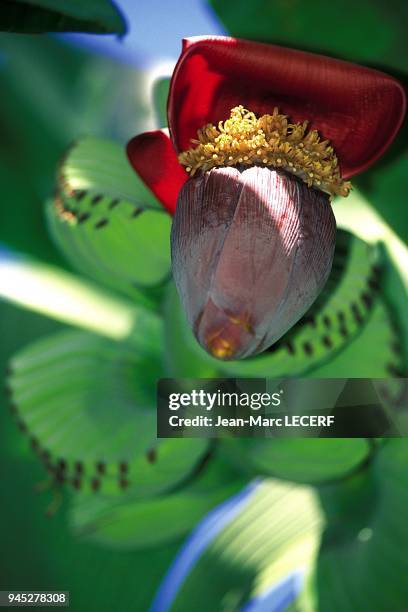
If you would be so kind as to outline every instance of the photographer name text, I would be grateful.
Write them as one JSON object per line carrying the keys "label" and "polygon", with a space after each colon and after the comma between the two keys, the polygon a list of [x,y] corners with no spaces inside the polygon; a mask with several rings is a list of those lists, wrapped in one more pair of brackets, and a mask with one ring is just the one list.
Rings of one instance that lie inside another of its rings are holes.
{"label": "photographer name text", "polygon": [[181,417],[177,415],[173,415],[169,417],[169,423],[171,427],[181,428],[224,427],[232,427],[236,428],[243,427],[258,427],[262,428],[281,427],[330,427],[334,425],[335,416],[331,415],[327,416],[319,415],[286,415],[282,417],[276,417],[270,418],[259,415],[255,416],[251,415],[247,418],[227,418],[220,415],[215,419],[211,417],[199,415],[192,418]]}

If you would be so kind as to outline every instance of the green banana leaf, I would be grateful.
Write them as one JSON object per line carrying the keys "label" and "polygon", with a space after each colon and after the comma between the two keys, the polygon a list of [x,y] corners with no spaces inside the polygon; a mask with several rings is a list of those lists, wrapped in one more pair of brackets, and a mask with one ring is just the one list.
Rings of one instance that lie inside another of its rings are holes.
{"label": "green banana leaf", "polygon": [[126,24],[124,18],[115,4],[109,0],[89,0],[85,3],[80,0],[3,0],[0,18],[0,30],[8,32],[31,33],[72,31],[78,31],[98,33],[117,33],[123,35],[126,31]]}

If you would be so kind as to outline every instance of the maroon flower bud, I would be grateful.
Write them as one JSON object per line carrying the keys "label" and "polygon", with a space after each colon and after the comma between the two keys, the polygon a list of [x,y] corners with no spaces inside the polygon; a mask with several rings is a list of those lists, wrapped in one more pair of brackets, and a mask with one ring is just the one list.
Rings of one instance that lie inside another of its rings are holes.
{"label": "maroon flower bud", "polygon": [[171,236],[174,277],[186,315],[198,341],[212,355],[221,359],[236,359],[260,352],[276,341],[299,319],[315,300],[325,283],[330,272],[334,250],[336,226],[328,195],[308,186],[300,180],[284,171],[256,166],[245,169],[241,166],[214,168],[186,182],[180,192]]}
{"label": "maroon flower bud", "polygon": [[335,222],[326,194],[348,196],[351,186],[347,179],[371,166],[387,149],[401,126],[405,114],[406,98],[403,86],[393,78],[376,70],[305,52],[226,37],[187,38],[172,77],[168,101],[168,136],[160,130],[137,136],[128,143],[127,150],[131,164],[172,215],[177,208],[172,234],[173,272],[183,305],[196,337],[206,350],[220,359],[240,358],[262,351],[284,334],[310,306],[321,290],[330,271],[335,239]]}

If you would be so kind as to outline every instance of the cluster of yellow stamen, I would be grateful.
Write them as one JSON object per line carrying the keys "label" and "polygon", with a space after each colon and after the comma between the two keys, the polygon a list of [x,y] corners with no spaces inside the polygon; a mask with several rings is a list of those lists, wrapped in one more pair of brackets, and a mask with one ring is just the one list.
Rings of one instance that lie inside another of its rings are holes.
{"label": "cluster of yellow stamen", "polygon": [[208,124],[198,131],[198,138],[191,141],[194,146],[178,156],[180,162],[192,176],[198,171],[206,171],[216,167],[264,165],[282,169],[297,176],[310,186],[334,195],[348,196],[352,183],[342,180],[337,158],[328,141],[321,141],[317,130],[307,131],[308,122],[290,124],[287,116],[279,113],[276,107],[271,115],[264,115],[258,118],[242,106],[237,106],[231,110],[229,119],[219,122],[217,127],[212,124]]}

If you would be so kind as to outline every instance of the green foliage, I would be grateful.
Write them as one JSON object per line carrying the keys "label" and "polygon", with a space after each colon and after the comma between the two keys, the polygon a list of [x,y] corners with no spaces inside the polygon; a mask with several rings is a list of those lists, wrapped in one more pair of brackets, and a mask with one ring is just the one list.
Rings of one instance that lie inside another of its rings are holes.
{"label": "green foliage", "polygon": [[156,317],[139,305],[135,305],[96,286],[58,267],[43,263],[27,257],[11,253],[0,256],[0,274],[2,281],[0,285],[0,298],[4,299],[52,318],[99,334],[108,338],[121,339],[129,336],[136,324],[140,326],[145,324],[149,330],[151,323]]}
{"label": "green foliage", "polygon": [[158,127],[161,128],[167,126],[167,100],[169,91],[170,79],[165,77],[161,77],[156,80],[153,84],[153,105],[155,110],[157,122]]}
{"label": "green foliage", "polygon": [[194,608],[198,612],[208,612],[208,610],[238,610],[252,596],[260,592],[266,587],[277,582],[290,572],[310,563],[316,551],[321,526],[321,515],[316,497],[313,491],[308,488],[280,482],[276,480],[265,481],[254,490],[238,515],[226,525],[209,545],[182,585],[172,609],[176,612],[182,612]]}
{"label": "green foliage", "polygon": [[273,480],[264,481],[249,497],[238,513],[209,544],[189,573],[182,585],[172,610],[182,612],[193,607],[200,612],[210,609],[237,609],[255,595],[263,593],[270,585],[276,584],[290,572],[301,567],[306,570],[307,578],[303,592],[288,609],[292,612],[342,612],[351,610],[385,612],[391,608],[399,612],[405,611],[408,594],[406,579],[406,560],[402,552],[408,544],[408,534],[405,523],[407,480],[405,466],[408,459],[408,445],[405,439],[393,439],[384,443],[366,466],[352,476],[334,484],[327,484],[314,489]]}
{"label": "green foliage", "polygon": [[3,203],[0,213],[0,240],[11,247],[44,260],[62,263],[62,258],[49,237],[43,213],[44,201],[52,192],[57,163],[70,143],[84,134],[113,138],[123,142],[132,134],[143,130],[148,111],[140,72],[133,67],[124,66],[108,58],[84,53],[49,36],[9,35],[0,37],[2,91],[0,101],[3,135],[0,144],[0,178]]}
{"label": "green foliage", "polygon": [[408,584],[406,580],[406,559],[403,553],[408,544],[405,509],[407,504],[408,478],[406,467],[408,459],[408,446],[406,438],[387,441],[376,455],[368,469],[354,478],[344,482],[341,486],[324,488],[320,492],[321,502],[326,515],[327,527],[323,535],[316,571],[316,587],[319,597],[319,610],[334,612],[348,610],[373,610],[384,612],[391,609],[401,611],[405,610],[408,599]]}
{"label": "green foliage", "polygon": [[408,225],[405,220],[406,212],[406,195],[408,191],[408,152],[406,152],[381,170],[372,175],[370,190],[370,200],[372,204],[380,213],[383,217],[389,221],[390,225],[396,229],[405,243],[408,243]]}
{"label": "green foliage", "polygon": [[8,32],[31,33],[77,31],[100,33],[117,33],[123,35],[126,31],[126,24],[123,17],[114,3],[109,0],[88,0],[84,2],[80,0],[3,0],[0,18],[0,30]]}
{"label": "green foliage", "polygon": [[230,447],[229,451],[245,457],[248,469],[252,469],[254,473],[272,476],[295,482],[310,484],[317,484],[348,477],[350,473],[362,466],[369,456],[370,447],[368,441],[364,439],[332,439],[262,438],[253,439],[238,439],[229,443]]}
{"label": "green foliage", "polygon": [[236,37],[289,46],[340,57],[359,63],[378,62],[395,69],[406,70],[406,64],[403,59],[408,49],[402,17],[406,12],[406,3],[400,0],[389,3],[379,0],[370,1],[366,0],[355,3],[351,0],[330,3],[317,1],[305,4],[302,0],[255,0],[248,2],[237,0],[232,8],[230,4],[221,0],[210,0],[210,4],[230,34]]}
{"label": "green foliage", "polygon": [[[407,372],[408,364],[408,320],[406,316],[408,297],[408,249],[396,233],[376,212],[367,200],[356,189],[346,200],[340,199],[334,202],[334,209],[337,222],[339,226],[348,230],[371,244],[381,243],[383,269],[381,281],[381,296],[386,308],[386,317],[391,318],[395,331],[396,339],[390,345],[386,341],[386,337],[382,336],[383,348],[387,347],[387,352],[399,353],[399,359],[403,372]],[[371,323],[370,333],[374,336],[377,332],[376,327]],[[367,365],[373,361],[372,351],[367,356]],[[362,364],[361,357],[355,363],[359,372]],[[365,333],[366,341],[369,342],[369,334]],[[373,376],[368,369],[368,376]],[[346,357],[350,359],[350,353]]]}

